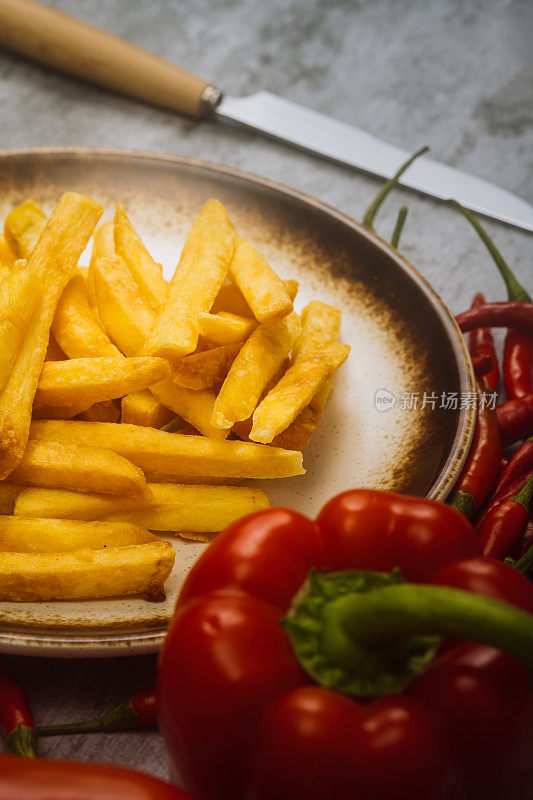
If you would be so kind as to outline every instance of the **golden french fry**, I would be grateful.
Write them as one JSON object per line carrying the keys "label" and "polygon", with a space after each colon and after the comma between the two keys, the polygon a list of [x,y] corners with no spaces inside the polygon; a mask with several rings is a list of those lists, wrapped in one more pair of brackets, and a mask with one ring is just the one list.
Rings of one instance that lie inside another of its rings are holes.
{"label": "golden french fry", "polygon": [[81,275],[75,275],[65,288],[59,301],[53,321],[51,330],[60,347],[70,358],[99,357],[106,357],[121,356],[120,352],[103,329],[100,321],[90,306],[86,291],[85,282]]}
{"label": "golden french fry", "polygon": [[46,361],[58,361],[65,360],[67,357],[63,350],[59,346],[52,333],[50,335],[45,360]]}
{"label": "golden french fry", "polygon": [[34,401],[34,410],[44,406],[67,406],[84,405],[83,411],[98,402],[121,397],[130,392],[139,391],[170,377],[170,368],[167,360],[150,357],[125,358],[120,356],[113,358],[86,358],[44,363]]}
{"label": "golden french fry", "polygon": [[219,385],[225,378],[241,346],[239,343],[229,345],[225,345],[191,354],[173,363],[172,380],[179,386],[195,390],[206,389]]}
{"label": "golden french fry", "polygon": [[130,460],[142,469],[149,472],[183,475],[187,477],[278,478],[304,474],[301,453],[235,440],[214,440],[199,436],[190,436],[131,425],[118,425],[77,421],[33,421],[30,433],[33,439],[82,445],[89,444],[95,447],[106,447]]}
{"label": "golden french fry", "polygon": [[351,347],[343,344],[332,344],[324,347],[322,351],[297,359],[277,384],[257,407],[253,415],[253,425],[250,434],[250,440],[267,444],[289,426],[310,402],[314,396],[327,382],[348,356]]}
{"label": "golden french fry", "polygon": [[[146,498],[151,496],[142,470],[112,450],[95,446],[60,443],[35,439],[28,441],[22,460],[10,476],[13,482],[25,485],[55,488],[63,488],[89,492],[98,492]],[[84,423],[88,424],[105,424],[103,423]]]}
{"label": "golden french fry", "polygon": [[22,346],[29,324],[30,319],[41,298],[43,289],[42,283],[38,275],[26,268],[22,271],[10,273],[2,282],[0,297],[0,391],[5,386]]}
{"label": "golden french fry", "polygon": [[47,218],[43,211],[33,200],[29,199],[15,208],[7,215],[4,226],[4,236],[9,246],[18,258],[29,258],[47,222]]}
{"label": "golden french fry", "polygon": [[212,345],[219,346],[235,343],[243,343],[247,338],[257,326],[256,320],[238,316],[228,312],[220,312],[216,314],[201,312],[198,317],[198,322],[200,334],[206,341]]}
{"label": "golden french fry", "polygon": [[[202,485],[183,485],[171,483],[167,484],[149,484],[154,498],[151,502],[134,501],[130,498],[107,497],[101,494],[84,494],[60,490],[28,489],[20,494],[15,507],[15,520],[45,515],[72,520],[104,520],[134,524],[157,531],[168,532],[192,531],[205,533],[218,532],[243,516],[269,507],[268,497],[261,490],[245,487]],[[0,523],[0,550],[4,549],[2,541]]]}
{"label": "golden french fry", "polygon": [[288,315],[293,311],[293,304],[281,278],[274,271],[263,256],[248,242],[240,237],[236,237],[233,255],[229,269],[231,275],[257,320],[261,322],[279,319]]}
{"label": "golden french fry", "polygon": [[234,231],[225,209],[218,201],[211,199],[204,206],[190,230],[177,267],[169,287],[168,297],[144,346],[144,354],[165,357],[173,361],[196,350],[199,334],[198,313],[209,311],[226,275],[234,246]]}
{"label": "golden french fry", "polygon": [[177,415],[189,423],[207,437],[214,439],[225,439],[230,431],[217,428],[211,423],[215,399],[214,392],[206,389],[196,391],[176,385],[171,378],[151,386],[150,390],[161,404],[170,409]]}
{"label": "golden french fry", "polygon": [[94,599],[115,596],[142,594],[153,600],[164,599],[164,584],[171,572],[175,557],[174,550],[169,543],[159,540],[150,543],[93,550],[87,548],[73,552],[59,553],[0,553],[0,600],[24,602],[29,601],[72,600]]}
{"label": "golden french fry", "polygon": [[119,203],[116,208],[114,223],[114,242],[116,254],[124,260],[140,290],[142,296],[149,308],[158,313],[166,300],[168,292],[168,285],[161,272],[161,267],[153,260],[133,225],[127,216],[123,206]]}
{"label": "golden french fry", "polygon": [[101,422],[118,423],[120,416],[120,407],[117,401],[111,400],[96,403],[78,414],[80,419],[88,421]]}
{"label": "golden french fry", "polygon": [[[145,477],[149,483],[166,483],[202,485],[231,485],[235,483],[235,478],[224,478],[213,476],[202,477],[198,476],[193,477],[175,474],[148,472],[147,470]],[[195,435],[199,435],[197,431]]]}
{"label": "golden french fry", "polygon": [[15,262],[17,258],[16,254],[9,245],[5,238],[4,234],[0,234],[0,265],[8,270],[12,267]]}
{"label": "golden french fry", "polygon": [[341,322],[341,311],[335,307],[315,300],[310,302],[304,309],[301,315],[302,327],[302,332],[295,346],[293,354],[293,361],[319,351],[325,346],[337,341]]}
{"label": "golden french fry", "polygon": [[143,390],[127,395],[122,398],[121,405],[122,413],[121,422],[127,424],[131,424],[156,428],[161,428],[175,418],[175,414],[160,403],[151,392],[147,390]]}
{"label": "golden french fry", "polygon": [[36,553],[43,552],[71,552],[87,548],[92,549],[114,548],[157,541],[157,537],[144,528],[132,523],[119,521],[107,522],[49,518],[27,518],[19,516],[0,516],[0,552]]}
{"label": "golden french fry", "polygon": [[[249,318],[253,318],[253,313],[240,290],[232,280],[227,278],[222,285],[210,311],[212,314],[216,315],[222,312],[228,312],[241,317]],[[294,301],[298,290],[298,282],[293,279],[288,279],[282,281],[291,301]]]}
{"label": "golden french fry", "polygon": [[316,429],[319,423],[326,404],[333,390],[333,386],[330,379],[319,392],[313,397],[308,406],[304,408],[291,424],[273,439],[272,445],[288,449],[303,450],[309,439]]}
{"label": "golden french fry", "polygon": [[99,258],[94,265],[94,274],[97,302],[99,315],[110,337],[123,353],[128,356],[140,355],[145,340],[155,319],[155,314],[146,305],[138,287],[122,259],[117,256]]}
{"label": "golden french fry", "polygon": [[95,285],[94,267],[97,260],[102,257],[115,255],[114,242],[114,224],[112,220],[99,226],[94,233],[92,252],[86,279],[86,292],[89,305],[98,318],[97,303]]}
{"label": "golden french fry", "polygon": [[14,510],[15,502],[20,493],[23,491],[23,487],[3,480],[0,484],[0,514],[12,514]]}
{"label": "golden french fry", "polygon": [[300,333],[301,327],[298,315],[294,312],[283,319],[270,321],[258,326],[243,345],[235,359],[221,388],[214,405],[212,420],[214,426],[224,429],[230,429],[235,422],[248,419],[256,407],[264,391],[287,357]]}
{"label": "golden french fry", "polygon": [[30,320],[28,331],[19,354],[4,388],[0,395],[0,480],[8,476],[22,458],[29,430],[33,400],[47,348],[51,324],[58,300],[74,268],[90,237],[102,210],[94,200],[75,193],[66,193],[61,198],[32,252],[27,269],[39,276],[43,284],[42,299]]}

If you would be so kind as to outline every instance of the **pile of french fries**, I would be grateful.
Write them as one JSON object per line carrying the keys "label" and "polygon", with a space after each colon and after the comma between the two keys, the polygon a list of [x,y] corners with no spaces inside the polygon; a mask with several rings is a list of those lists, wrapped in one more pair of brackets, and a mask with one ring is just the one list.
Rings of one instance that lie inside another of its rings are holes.
{"label": "pile of french fries", "polygon": [[[160,600],[174,561],[174,548],[160,534],[205,541],[242,516],[270,505],[262,490],[229,484],[250,478],[283,478],[304,474],[302,452],[319,421],[332,390],[332,377],[349,354],[349,346],[338,342],[341,314],[337,308],[312,300],[299,316],[292,306],[299,285],[293,280],[282,280],[251,244],[237,235],[222,203],[209,199],[192,225],[171,282],[167,282],[120,204],[113,220],[97,227],[103,209],[92,198],[69,192],[62,196],[50,218],[30,199],[8,213],[0,243],[0,599],[15,601],[86,599],[138,594]],[[85,268],[77,262],[93,236],[91,263]]]}

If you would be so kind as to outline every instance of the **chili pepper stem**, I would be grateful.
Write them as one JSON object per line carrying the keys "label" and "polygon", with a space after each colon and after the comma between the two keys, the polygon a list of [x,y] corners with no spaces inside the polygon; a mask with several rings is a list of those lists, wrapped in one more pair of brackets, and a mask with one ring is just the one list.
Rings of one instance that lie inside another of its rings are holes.
{"label": "chili pepper stem", "polygon": [[35,729],[24,725],[19,724],[7,738],[7,744],[10,751],[15,754],[27,758],[35,758],[37,746],[37,734]]}
{"label": "chili pepper stem", "polygon": [[407,206],[402,206],[399,211],[397,219],[395,226],[391,239],[391,245],[397,249],[399,244],[400,239],[406,219],[408,212]]}
{"label": "chili pepper stem", "polygon": [[126,700],[118,705],[106,714],[100,717],[78,723],[71,723],[43,726],[38,727],[37,730],[39,737],[46,736],[54,736],[74,734],[83,734],[97,732],[108,732],[126,730],[138,727],[138,717],[133,708],[130,700]]}
{"label": "chili pepper stem", "polygon": [[424,146],[403,163],[394,175],[388,180],[385,183],[378,192],[373,200],[368,207],[363,218],[363,225],[373,231],[373,225],[376,214],[389,193],[398,182],[399,178],[418,157],[428,152],[429,146]]}
{"label": "chili pepper stem", "polygon": [[469,221],[476,231],[490,253],[506,285],[508,292],[508,299],[511,301],[520,301],[531,302],[532,298],[522,285],[518,281],[488,234],[477,218],[470,211],[454,200],[447,201],[456,208]]}
{"label": "chili pepper stem", "polygon": [[531,545],[521,558],[515,563],[514,562],[514,567],[519,571],[527,575],[533,568],[533,545]]}

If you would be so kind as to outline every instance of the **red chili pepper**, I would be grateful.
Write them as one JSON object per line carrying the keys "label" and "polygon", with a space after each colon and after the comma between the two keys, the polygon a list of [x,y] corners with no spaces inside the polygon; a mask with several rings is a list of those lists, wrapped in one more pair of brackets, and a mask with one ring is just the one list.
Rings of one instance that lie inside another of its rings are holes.
{"label": "red chili pepper", "polygon": [[[438,640],[431,633],[448,635],[496,639],[492,610],[511,615],[499,629],[498,647],[504,643],[533,667],[533,628],[530,614],[507,603],[459,589],[424,585],[447,563],[479,553],[475,533],[466,519],[454,509],[437,502],[367,490],[356,490],[337,496],[324,507],[315,524],[298,513],[278,508],[241,519],[217,537],[189,573],[161,654],[158,673],[159,722],[171,756],[184,784],[205,800],[344,800],[355,796],[371,800],[465,800],[465,790],[480,780],[452,749],[457,732],[452,724],[447,734],[440,731],[429,701],[397,693],[430,659]],[[484,776],[490,774],[491,800],[505,784],[507,800],[517,800],[514,771],[491,774],[510,732],[496,728],[486,749]],[[512,596],[528,581],[521,574],[494,576],[488,595],[498,596],[500,584],[507,583]],[[505,708],[506,691],[488,669],[479,673]],[[381,570],[395,565],[422,584],[403,584],[399,575],[360,571],[364,567]],[[512,658],[496,670],[497,676],[519,674],[525,684],[524,669]],[[303,592],[299,591],[311,566],[345,570],[339,573],[313,573]],[[486,716],[486,709],[465,704],[464,715]],[[530,755],[520,757],[517,767],[527,769]],[[384,695],[363,704],[353,697]],[[526,718],[529,732],[533,731],[533,716]],[[523,694],[533,695],[529,682]],[[533,612],[533,586],[529,603]]]}
{"label": "red chili pepper", "polygon": [[77,723],[71,723],[39,726],[37,730],[39,737],[49,736],[98,732],[114,732],[140,728],[156,724],[157,720],[157,703],[155,687],[137,693],[122,702],[100,717]]}
{"label": "red chili pepper", "polygon": [[510,328],[507,333],[504,345],[504,383],[507,396],[510,400],[523,397],[533,392],[533,375],[532,371],[533,355],[533,338]]}
{"label": "red chili pepper", "polygon": [[[484,388],[493,391],[497,391],[499,382],[499,373],[498,362],[494,344],[494,340],[490,328],[477,328],[470,333],[469,338],[470,349],[474,370],[477,377],[482,377],[481,384]],[[490,365],[486,372],[480,372],[479,365],[476,372],[476,360],[483,357],[490,359]],[[471,307],[475,308],[486,303],[483,294],[479,293],[474,296]]]}
{"label": "red chili pepper", "polygon": [[502,435],[503,444],[507,446],[533,435],[533,393],[523,397],[507,401],[497,406],[496,411]]}
{"label": "red chili pepper", "polygon": [[495,485],[500,469],[502,450],[501,436],[495,411],[487,404],[479,403],[473,441],[465,464],[456,484],[449,503],[471,519],[483,505]]}
{"label": "red chili pepper", "polygon": [[525,486],[514,496],[502,502],[483,518],[483,522],[477,528],[484,556],[502,559],[515,553],[523,537],[529,518],[529,509],[533,493],[533,477],[530,477]]}
{"label": "red chili pepper", "polygon": [[[503,365],[504,383],[508,399],[513,399],[524,396],[533,392],[532,369],[533,345],[533,338],[516,331],[510,328],[505,339]],[[531,303],[532,299],[530,295],[518,281],[501,254],[478,219],[469,211],[456,202],[451,202],[466,217],[474,228],[489,251],[497,268],[506,284],[509,301],[520,301]]]}
{"label": "red chili pepper", "polygon": [[493,512],[496,507],[516,494],[524,487],[532,473],[530,472],[521,475],[505,487],[498,493],[494,493],[489,502],[481,512],[474,520],[474,525],[477,531],[487,515]]}
{"label": "red chili pepper", "polygon": [[0,755],[0,800],[92,800],[195,800],[191,795],[176,787],[143,772],[113,766],[72,762],[51,761],[39,759],[26,762],[21,766],[20,760],[11,756]]}
{"label": "red chili pepper", "polygon": [[495,362],[492,356],[488,354],[473,356],[472,359],[472,364],[474,373],[476,377],[481,378],[485,377],[494,371]]}
{"label": "red chili pepper", "polygon": [[3,736],[10,750],[18,755],[30,758],[35,756],[37,740],[32,713],[26,693],[22,687],[18,684],[4,664],[0,664],[0,723]]}
{"label": "red chili pepper", "polygon": [[517,301],[493,302],[466,311],[456,316],[456,321],[460,329],[464,333],[480,327],[498,327],[513,328],[526,335],[533,336],[533,303],[529,303]]}
{"label": "red chili pepper", "polygon": [[520,446],[512,455],[506,464],[503,465],[494,494],[497,494],[506,486],[525,473],[533,469],[533,436]]}
{"label": "red chili pepper", "polygon": [[[519,554],[520,560],[533,546],[533,515],[530,511],[530,518],[524,534]],[[533,559],[533,550],[532,552],[532,561]]]}

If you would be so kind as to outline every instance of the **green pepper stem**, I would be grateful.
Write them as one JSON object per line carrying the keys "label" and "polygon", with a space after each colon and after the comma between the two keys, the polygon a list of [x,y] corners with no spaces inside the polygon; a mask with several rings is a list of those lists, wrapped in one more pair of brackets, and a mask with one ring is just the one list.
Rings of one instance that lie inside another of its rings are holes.
{"label": "green pepper stem", "polygon": [[399,211],[397,219],[393,233],[391,239],[391,245],[397,249],[399,244],[400,239],[408,212],[407,206],[402,206]]}
{"label": "green pepper stem", "polygon": [[533,676],[533,615],[507,603],[474,593],[452,588],[404,583],[387,586],[362,594],[349,594],[331,601],[325,606],[323,614],[324,623],[323,640],[324,652],[333,664],[357,671],[358,665],[353,658],[363,660],[395,642],[399,644],[408,637],[429,634],[464,638],[500,648],[519,659]]}
{"label": "green pepper stem", "polygon": [[7,744],[10,752],[16,755],[27,758],[35,758],[37,746],[37,734],[35,728],[30,727],[25,725],[19,724],[7,738]]}
{"label": "green pepper stem", "polygon": [[509,301],[519,301],[532,302],[532,298],[526,290],[518,281],[485,229],[474,215],[455,200],[449,200],[450,204],[454,206],[472,225],[485,245],[492,257],[507,287]]}
{"label": "green pepper stem", "polygon": [[520,572],[527,575],[533,568],[533,545],[531,545],[521,558],[513,566]]}
{"label": "green pepper stem", "polygon": [[373,231],[373,224],[375,216],[389,193],[397,184],[401,176],[418,157],[428,152],[429,147],[425,146],[415,153],[407,160],[400,167],[397,171],[380,189],[373,200],[368,207],[363,218],[363,225]]}
{"label": "green pepper stem", "polygon": [[527,509],[529,509],[533,495],[533,473],[524,486],[512,499],[516,502],[521,504]]}
{"label": "green pepper stem", "polygon": [[138,717],[129,700],[126,700],[115,707],[103,716],[82,722],[42,726],[38,727],[37,730],[39,737],[46,736],[54,736],[74,734],[82,734],[96,732],[106,732],[126,730],[137,727],[138,723]]}

